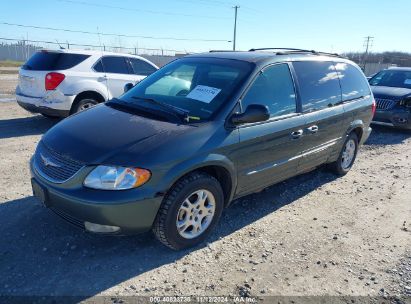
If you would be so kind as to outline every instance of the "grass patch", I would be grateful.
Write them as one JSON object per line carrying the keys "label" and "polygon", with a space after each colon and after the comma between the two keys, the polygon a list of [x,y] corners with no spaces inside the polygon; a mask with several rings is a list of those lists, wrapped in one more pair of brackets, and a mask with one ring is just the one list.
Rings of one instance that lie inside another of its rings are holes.
{"label": "grass patch", "polygon": [[18,61],[6,60],[4,61],[0,61],[0,67],[19,67],[25,62]]}
{"label": "grass patch", "polygon": [[19,71],[17,69],[15,70],[1,70],[0,68],[0,75],[17,75]]}

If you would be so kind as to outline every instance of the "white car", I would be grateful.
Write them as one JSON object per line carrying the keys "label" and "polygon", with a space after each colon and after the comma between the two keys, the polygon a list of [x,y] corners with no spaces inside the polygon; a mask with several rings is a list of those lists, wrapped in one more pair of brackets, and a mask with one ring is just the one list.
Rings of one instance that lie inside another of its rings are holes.
{"label": "white car", "polygon": [[19,70],[19,81],[16,91],[16,98],[19,105],[30,112],[42,114],[47,117],[65,117],[88,108],[96,104],[122,95],[126,84],[134,85],[158,69],[156,65],[142,57],[132,55],[98,51],[50,50],[42,50],[34,54]]}

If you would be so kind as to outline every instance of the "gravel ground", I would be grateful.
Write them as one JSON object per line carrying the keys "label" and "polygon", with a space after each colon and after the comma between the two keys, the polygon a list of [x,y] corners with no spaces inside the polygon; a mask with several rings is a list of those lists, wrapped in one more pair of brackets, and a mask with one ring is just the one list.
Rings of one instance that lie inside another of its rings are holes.
{"label": "gravel ground", "polygon": [[410,300],[411,290],[411,224],[411,133],[375,127],[369,140],[362,148],[354,167],[348,175],[338,178],[323,168],[304,174],[239,200],[224,213],[220,223],[207,244],[189,250],[174,252],[161,245],[149,234],[132,237],[105,237],[88,234],[70,226],[43,207],[32,197],[29,177],[28,162],[42,134],[55,123],[38,115],[32,115],[19,108],[15,102],[0,102],[0,228],[0,295],[75,295],[85,299],[99,295],[117,296],[140,295],[196,295],[307,296],[370,296],[401,297],[405,301]]}

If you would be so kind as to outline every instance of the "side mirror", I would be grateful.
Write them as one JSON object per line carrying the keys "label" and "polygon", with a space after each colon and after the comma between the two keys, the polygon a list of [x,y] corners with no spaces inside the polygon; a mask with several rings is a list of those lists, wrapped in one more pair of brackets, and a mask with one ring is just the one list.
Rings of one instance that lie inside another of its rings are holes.
{"label": "side mirror", "polygon": [[248,106],[247,106],[246,110],[242,113],[237,114],[233,114],[231,118],[231,122],[236,125],[240,125],[241,124],[259,122],[268,120],[270,116],[267,106],[262,105],[258,104],[252,104]]}
{"label": "side mirror", "polygon": [[135,86],[131,83],[127,83],[126,85],[125,83],[124,89],[124,93],[125,93],[134,87]]}

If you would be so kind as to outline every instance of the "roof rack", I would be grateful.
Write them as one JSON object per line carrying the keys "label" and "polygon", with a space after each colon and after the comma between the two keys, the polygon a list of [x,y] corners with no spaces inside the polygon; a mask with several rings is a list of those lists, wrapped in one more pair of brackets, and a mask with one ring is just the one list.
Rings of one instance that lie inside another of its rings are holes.
{"label": "roof rack", "polygon": [[216,52],[236,52],[232,50],[210,50],[209,52],[211,53]]}
{"label": "roof rack", "polygon": [[330,56],[341,57],[339,54],[335,53],[319,52],[320,51],[310,50],[301,49],[291,48],[253,48],[249,50],[250,52],[268,50],[279,50],[279,52],[275,52],[276,55],[297,54],[295,53],[308,53],[316,55],[326,55]]}

